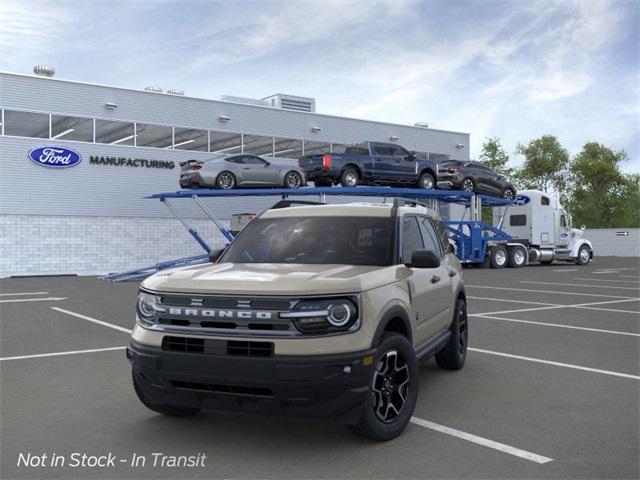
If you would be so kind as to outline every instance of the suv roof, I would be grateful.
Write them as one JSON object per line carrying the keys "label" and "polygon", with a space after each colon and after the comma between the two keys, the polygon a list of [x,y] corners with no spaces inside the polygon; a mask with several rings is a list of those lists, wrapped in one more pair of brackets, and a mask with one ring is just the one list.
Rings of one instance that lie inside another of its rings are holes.
{"label": "suv roof", "polygon": [[[271,209],[264,212],[261,216],[263,218],[275,218],[308,216],[347,216],[370,217],[390,217],[393,215],[394,203],[375,203],[353,202],[344,204],[297,205],[284,208]],[[436,218],[440,218],[436,211],[421,205],[399,205],[397,208],[397,214],[402,215],[410,213],[417,213],[426,214]]]}

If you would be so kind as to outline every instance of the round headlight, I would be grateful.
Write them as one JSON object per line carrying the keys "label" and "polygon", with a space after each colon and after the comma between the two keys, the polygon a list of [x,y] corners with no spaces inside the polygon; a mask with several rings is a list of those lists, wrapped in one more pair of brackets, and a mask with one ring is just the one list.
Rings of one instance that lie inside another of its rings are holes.
{"label": "round headlight", "polygon": [[144,292],[140,292],[138,296],[137,307],[137,312],[139,316],[142,320],[150,321],[154,318],[156,314],[157,296]]}
{"label": "round headlight", "polygon": [[327,319],[331,325],[337,327],[341,327],[347,324],[353,317],[355,310],[352,306],[347,303],[339,303],[337,304],[333,304],[328,306],[328,314]]}

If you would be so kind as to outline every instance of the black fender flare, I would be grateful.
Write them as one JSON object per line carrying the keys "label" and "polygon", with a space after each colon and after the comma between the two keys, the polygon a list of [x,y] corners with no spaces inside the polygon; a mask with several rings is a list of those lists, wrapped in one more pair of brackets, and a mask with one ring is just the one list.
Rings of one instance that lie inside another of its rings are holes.
{"label": "black fender flare", "polygon": [[401,320],[407,333],[408,340],[412,343],[412,329],[409,315],[405,309],[401,306],[396,304],[392,306],[385,312],[380,321],[373,338],[371,346],[373,348],[379,345],[385,330],[387,326],[392,320],[397,318]]}
{"label": "black fender flare", "polygon": [[424,173],[428,173],[432,175],[434,179],[434,181],[437,181],[437,175],[433,168],[427,166],[427,167],[422,168],[419,172],[418,177],[419,179]]}

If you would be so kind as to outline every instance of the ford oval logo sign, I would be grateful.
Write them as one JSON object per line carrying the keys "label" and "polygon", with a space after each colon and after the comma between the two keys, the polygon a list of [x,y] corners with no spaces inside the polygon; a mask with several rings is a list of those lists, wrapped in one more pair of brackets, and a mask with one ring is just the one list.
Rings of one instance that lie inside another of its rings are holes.
{"label": "ford oval logo sign", "polygon": [[78,164],[82,161],[81,155],[75,151],[64,147],[42,147],[31,150],[28,154],[30,160],[39,165],[51,168],[67,168],[72,167]]}
{"label": "ford oval logo sign", "polygon": [[520,206],[525,205],[529,203],[530,199],[528,196],[522,195],[517,195],[515,199],[513,201],[513,205]]}

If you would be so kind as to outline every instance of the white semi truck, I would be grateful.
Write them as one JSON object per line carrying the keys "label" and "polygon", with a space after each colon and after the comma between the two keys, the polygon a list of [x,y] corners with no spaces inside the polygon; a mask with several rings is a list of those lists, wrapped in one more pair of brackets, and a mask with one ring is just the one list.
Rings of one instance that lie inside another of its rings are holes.
{"label": "white semi truck", "polygon": [[513,238],[504,245],[497,244],[491,245],[489,254],[491,266],[498,268],[505,266],[519,267],[531,262],[539,262],[543,264],[549,264],[555,261],[573,262],[579,265],[585,265],[593,259],[593,247],[590,241],[582,237],[585,227],[573,228],[571,216],[566,212],[556,197],[537,190],[519,191],[512,205],[505,207],[493,207],[493,225]]}

